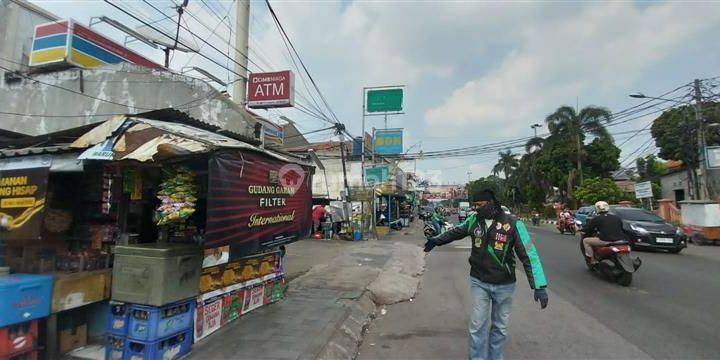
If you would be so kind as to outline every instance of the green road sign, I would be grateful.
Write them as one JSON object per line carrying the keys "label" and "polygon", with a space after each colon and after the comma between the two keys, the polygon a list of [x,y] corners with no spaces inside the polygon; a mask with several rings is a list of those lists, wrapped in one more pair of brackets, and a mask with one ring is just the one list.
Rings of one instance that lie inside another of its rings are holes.
{"label": "green road sign", "polygon": [[384,89],[370,90],[367,92],[366,105],[367,112],[371,113],[376,112],[399,112],[403,110],[402,106],[403,98],[403,88],[394,88],[392,89]]}
{"label": "green road sign", "polygon": [[365,169],[365,179],[367,184],[371,186],[383,183],[387,181],[389,176],[389,170],[388,166],[382,165],[381,166],[377,166]]}

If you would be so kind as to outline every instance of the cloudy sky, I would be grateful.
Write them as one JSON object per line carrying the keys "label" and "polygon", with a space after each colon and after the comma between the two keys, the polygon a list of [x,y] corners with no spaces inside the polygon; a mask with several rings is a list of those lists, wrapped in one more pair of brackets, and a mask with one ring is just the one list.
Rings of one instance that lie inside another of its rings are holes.
{"label": "cloudy sky", "polygon": [[[405,115],[390,118],[388,126],[406,128],[405,147],[430,151],[491,143],[533,135],[529,125],[540,122],[559,105],[602,105],[616,112],[640,103],[627,94],[638,92],[657,96],[697,78],[720,77],[720,2],[609,2],[441,1],[271,1],[276,13],[335,113],[353,134],[360,134],[362,111],[362,87],[401,84],[406,85]],[[250,54],[252,71],[294,69],[264,2],[251,1]],[[234,23],[234,1],[190,0],[188,10],[199,21],[185,14],[186,24],[195,34],[227,52],[227,39],[234,36],[218,19],[227,16]],[[468,158],[418,161],[417,168],[438,183],[464,183],[470,171],[473,178],[488,175],[497,158],[495,152]],[[141,24],[102,1],[33,1],[60,16],[88,23],[91,16],[108,15],[134,27]],[[169,30],[174,22],[142,1],[114,1],[124,8]],[[650,134],[643,132],[635,136],[620,134],[615,137],[625,156],[653,152],[654,146],[644,146]],[[177,53],[172,60],[172,69],[196,64],[225,79],[232,74],[200,57]],[[266,113],[271,119],[283,114],[297,121],[305,132],[325,128],[327,124],[294,109]],[[653,117],[649,116],[611,127],[613,134],[644,128]],[[183,30],[180,36],[201,46],[203,53],[227,65],[228,60]],[[138,43],[129,46],[161,63],[162,52]],[[303,106],[312,107],[313,102],[301,81],[295,84]],[[167,15],[174,15],[172,0],[151,2]],[[122,42],[122,36],[104,24],[95,28]],[[367,128],[383,126],[381,118],[370,118]],[[317,141],[331,137],[328,131],[310,136]],[[685,89],[671,95],[681,96]]]}

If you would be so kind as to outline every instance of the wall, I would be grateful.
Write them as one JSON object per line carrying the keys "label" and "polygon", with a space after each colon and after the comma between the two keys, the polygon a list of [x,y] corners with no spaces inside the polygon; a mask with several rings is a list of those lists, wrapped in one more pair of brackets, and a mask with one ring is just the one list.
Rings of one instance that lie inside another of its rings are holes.
{"label": "wall", "polygon": [[[0,65],[13,70],[27,70],[27,66],[31,49],[34,30],[35,25],[54,21],[60,18],[24,0],[0,0],[0,57],[11,60],[11,62],[0,59]],[[4,75],[4,70],[0,69],[0,76]],[[20,65],[16,63],[26,64]]]}
{"label": "wall", "polygon": [[22,77],[10,82],[0,79],[0,106],[3,111],[24,115],[0,115],[0,128],[27,135],[39,135],[103,121],[117,114],[146,112],[154,109],[173,108],[187,113],[197,120],[252,139],[255,121],[246,111],[231,101],[206,82],[186,76],[172,73],[166,70],[155,70],[127,63],[123,63],[90,70],[72,68],[48,73],[27,75],[30,79]]}
{"label": "wall", "polygon": [[689,199],[689,194],[687,176],[687,171],[678,171],[662,176],[661,178],[662,198],[675,200],[675,190],[684,190],[685,192],[686,199]]}

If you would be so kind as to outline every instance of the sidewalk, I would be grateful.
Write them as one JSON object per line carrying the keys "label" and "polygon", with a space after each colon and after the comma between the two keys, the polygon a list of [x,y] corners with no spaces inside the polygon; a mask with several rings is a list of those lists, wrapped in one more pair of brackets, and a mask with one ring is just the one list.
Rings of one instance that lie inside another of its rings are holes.
{"label": "sidewalk", "polygon": [[[365,329],[374,315],[376,308],[375,302],[386,303],[405,300],[415,295],[424,264],[421,248],[396,239],[415,236],[396,231],[385,240],[356,242],[303,240],[288,246],[285,262],[287,276],[290,280],[286,298],[280,302],[255,310],[195,345],[188,359],[353,359]],[[412,228],[412,234],[422,231]]]}

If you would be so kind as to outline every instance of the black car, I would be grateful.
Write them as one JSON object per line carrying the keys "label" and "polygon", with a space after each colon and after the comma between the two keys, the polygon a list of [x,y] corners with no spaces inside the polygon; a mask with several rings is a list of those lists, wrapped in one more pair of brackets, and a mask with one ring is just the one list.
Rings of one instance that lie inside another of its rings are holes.
{"label": "black car", "polygon": [[687,237],[680,228],[666,221],[662,218],[647,210],[638,208],[615,206],[611,206],[610,213],[617,215],[622,219],[624,229],[633,248],[650,248],[667,250],[672,253],[679,253],[683,248],[687,247]]}

